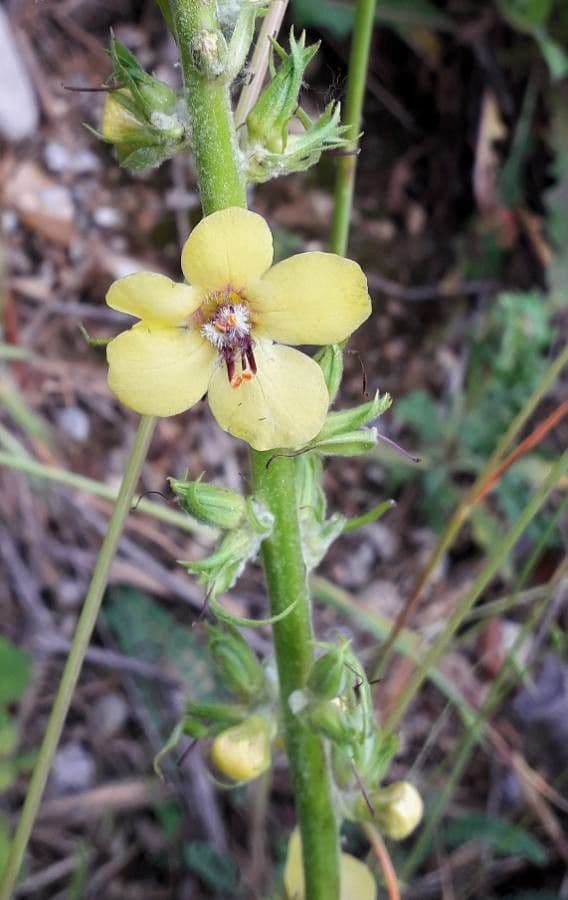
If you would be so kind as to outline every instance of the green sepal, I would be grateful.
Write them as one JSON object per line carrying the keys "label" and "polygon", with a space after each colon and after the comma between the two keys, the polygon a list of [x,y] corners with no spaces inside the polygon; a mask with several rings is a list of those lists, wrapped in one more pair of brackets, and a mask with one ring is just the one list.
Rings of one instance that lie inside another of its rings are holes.
{"label": "green sepal", "polygon": [[200,738],[217,734],[226,728],[241,722],[248,715],[248,707],[234,703],[198,702],[190,701],[187,705],[185,714],[182,723],[182,732],[190,737]]}
{"label": "green sepal", "polygon": [[247,174],[250,181],[261,183],[280,176],[303,171],[318,163],[323,152],[335,149],[344,149],[350,145],[346,137],[347,127],[340,125],[340,104],[332,102],[326,108],[320,117],[313,122],[301,108],[296,109],[296,117],[304,128],[304,132],[288,134],[285,150],[281,152],[275,152],[258,142],[249,141],[246,149],[247,163]]}
{"label": "green sepal", "polygon": [[143,118],[150,120],[153,113],[158,112],[168,115],[174,115],[177,103],[177,96],[174,90],[164,82],[152,77],[141,67],[136,58],[126,46],[115,39],[111,31],[110,55],[113,65],[113,80],[130,91],[132,102],[130,110],[133,114],[141,113]]}
{"label": "green sepal", "polygon": [[[226,532],[216,549],[207,558],[195,562],[189,561],[179,561],[189,572],[199,576],[199,582],[205,586],[208,594],[213,600],[233,586],[249,561],[254,560],[258,554],[261,542],[270,535],[273,525],[273,515],[252,497],[245,500],[246,519],[236,528]],[[226,614],[226,618],[230,618],[230,614]]]}
{"label": "green sepal", "polygon": [[314,440],[321,442],[340,436],[358,429],[379,417],[392,405],[392,397],[387,393],[381,396],[377,390],[373,399],[357,406],[346,410],[330,412],[320,432]]}
{"label": "green sepal", "polygon": [[317,451],[320,454],[326,456],[341,456],[346,457],[363,455],[367,453],[375,447],[377,443],[377,430],[374,428],[348,432],[336,436],[332,438],[325,439],[315,438],[308,449]]}

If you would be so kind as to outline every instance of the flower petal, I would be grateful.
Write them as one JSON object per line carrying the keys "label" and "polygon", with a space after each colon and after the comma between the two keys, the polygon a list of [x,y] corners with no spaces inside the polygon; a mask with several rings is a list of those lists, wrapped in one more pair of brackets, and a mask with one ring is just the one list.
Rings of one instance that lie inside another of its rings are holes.
{"label": "flower petal", "polygon": [[214,371],[209,387],[209,401],[213,414],[223,429],[248,442],[255,450],[268,450],[281,447],[294,448],[302,447],[320,431],[328,409],[329,397],[320,367],[311,358],[296,350],[262,341],[255,344],[254,351],[258,374],[250,381],[244,382],[237,388],[231,387],[224,365]]}
{"label": "flower petal", "polygon": [[273,257],[272,236],[266,221],[259,215],[250,211],[236,207],[218,211],[204,218],[192,231],[183,248],[181,261],[182,269],[187,280],[191,283],[208,290],[219,290],[229,286],[237,290],[244,288],[249,281],[260,277],[271,265]]}
{"label": "flower petal", "polygon": [[216,357],[216,351],[198,332],[172,328],[162,328],[146,323],[139,323],[132,328],[120,334],[107,345],[107,356],[109,367],[108,381],[111,390],[125,405],[141,414],[163,416],[174,415],[191,407],[205,394]]}
{"label": "flower petal", "polygon": [[202,294],[197,289],[182,283],[177,283],[162,274],[142,271],[123,277],[112,284],[106,296],[106,303],[112,308],[144,320],[170,325],[182,324],[201,304],[203,299]]}
{"label": "flower petal", "polygon": [[275,340],[292,344],[325,344],[338,342],[349,336],[371,313],[371,304],[365,276],[357,263],[334,254],[318,252],[308,252],[294,256],[275,265],[259,281],[247,287],[247,294],[258,332]]}

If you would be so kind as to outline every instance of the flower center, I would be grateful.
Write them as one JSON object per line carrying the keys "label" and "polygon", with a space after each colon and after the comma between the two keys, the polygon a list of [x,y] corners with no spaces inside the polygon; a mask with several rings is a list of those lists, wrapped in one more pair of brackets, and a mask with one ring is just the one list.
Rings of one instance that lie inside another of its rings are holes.
{"label": "flower center", "polygon": [[215,307],[211,316],[201,327],[201,333],[218,351],[226,366],[228,379],[232,387],[237,388],[244,382],[252,380],[257,370],[251,333],[250,313],[248,307],[236,293],[223,294],[220,302],[215,298]]}

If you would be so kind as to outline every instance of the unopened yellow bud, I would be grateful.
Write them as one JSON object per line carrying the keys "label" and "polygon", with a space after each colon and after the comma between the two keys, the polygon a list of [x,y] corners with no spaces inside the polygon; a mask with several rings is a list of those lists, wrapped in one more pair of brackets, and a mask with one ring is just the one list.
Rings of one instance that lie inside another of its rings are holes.
{"label": "unopened yellow bud", "polygon": [[270,766],[271,756],[270,735],[268,722],[261,716],[256,715],[250,717],[241,723],[224,731],[215,738],[211,751],[211,757],[217,769],[232,780],[236,782],[245,782],[253,780],[263,773]]}
{"label": "unopened yellow bud", "polygon": [[423,802],[420,795],[414,786],[408,782],[397,782],[371,796],[370,800],[375,810],[377,823],[385,835],[394,840],[403,840],[411,834],[421,821],[423,814]]}
{"label": "unopened yellow bud", "polygon": [[[115,94],[118,92],[108,93],[106,97],[103,112],[101,132],[106,141],[116,144],[120,144],[132,137],[132,133],[143,129],[143,124],[128,110],[117,100]],[[130,93],[125,91],[126,94]]]}

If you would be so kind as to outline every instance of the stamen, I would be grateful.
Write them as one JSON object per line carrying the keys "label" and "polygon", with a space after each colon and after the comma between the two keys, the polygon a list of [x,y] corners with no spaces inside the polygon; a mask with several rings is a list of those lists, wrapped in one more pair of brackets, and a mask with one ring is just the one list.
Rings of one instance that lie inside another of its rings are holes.
{"label": "stamen", "polygon": [[[237,293],[230,293],[215,299],[216,303],[215,311],[201,327],[201,333],[218,351],[226,366],[229,383],[234,388],[240,387],[243,382],[250,382],[256,373],[257,368],[253,350],[249,309],[246,304],[232,301],[241,299]],[[237,374],[237,360],[240,364],[240,372]]]}

